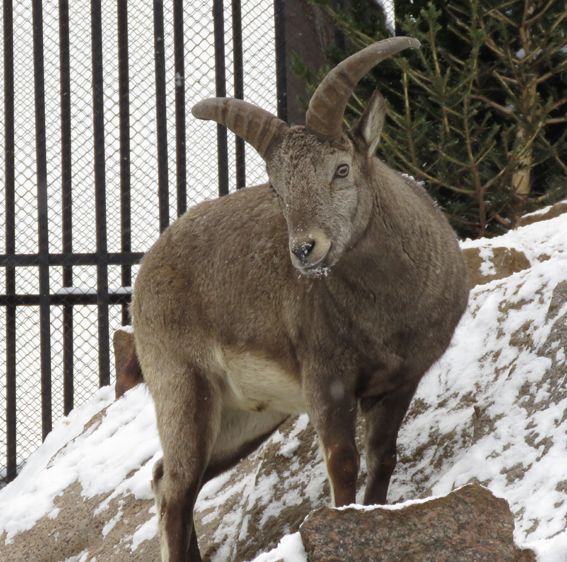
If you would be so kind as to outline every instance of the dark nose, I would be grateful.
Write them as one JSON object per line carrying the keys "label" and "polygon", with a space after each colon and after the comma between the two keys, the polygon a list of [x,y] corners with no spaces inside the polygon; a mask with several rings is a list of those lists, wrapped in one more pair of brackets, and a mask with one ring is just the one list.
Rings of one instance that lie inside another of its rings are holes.
{"label": "dark nose", "polygon": [[314,249],[316,244],[314,240],[304,241],[295,245],[291,250],[296,257],[303,262],[307,259]]}

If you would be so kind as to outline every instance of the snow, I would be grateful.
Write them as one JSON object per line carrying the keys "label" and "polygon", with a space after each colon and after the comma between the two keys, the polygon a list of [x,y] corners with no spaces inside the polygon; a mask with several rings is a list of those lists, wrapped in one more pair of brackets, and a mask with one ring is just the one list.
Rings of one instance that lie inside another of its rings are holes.
{"label": "snow", "polygon": [[282,559],[286,562],[307,562],[307,554],[302,543],[299,532],[293,534],[284,536],[277,547],[269,552],[261,555],[255,558],[253,562],[277,562]]}
{"label": "snow", "polygon": [[[106,387],[99,390],[88,404],[71,412],[67,418],[62,419],[48,436],[43,445],[29,459],[18,478],[1,491],[0,529],[6,531],[8,543],[17,532],[30,529],[42,517],[53,510],[55,497],[76,480],[81,484],[85,496],[90,497],[107,492],[114,492],[102,506],[103,510],[113,497],[117,497],[126,490],[131,491],[139,499],[153,497],[149,483],[151,479],[151,464],[147,464],[149,457],[157,459],[160,448],[155,422],[153,404],[146,389],[142,386],[133,390],[127,400],[114,402],[114,387]],[[82,431],[93,417],[104,410],[108,410],[100,423],[95,422],[86,432]],[[135,471],[132,477],[126,478],[131,471]]]}
{"label": "snow", "polygon": [[152,539],[156,535],[157,527],[156,518],[152,518],[137,529],[133,536],[133,542],[132,540],[131,550],[135,551],[142,542]]}
{"label": "snow", "polygon": [[[74,287],[62,287],[57,290],[54,294],[59,295],[94,295],[98,294],[98,290],[96,288],[83,286],[78,286]],[[128,295],[132,293],[132,287],[126,287],[118,286],[116,287],[112,286],[108,288],[109,294],[117,294]]]}
{"label": "snow", "polygon": [[[565,234],[565,218],[563,214],[555,219],[535,223],[516,230],[512,230],[502,236],[488,239],[468,240],[461,244],[461,248],[485,248],[506,247],[523,251],[527,259],[533,264],[541,255],[551,257],[556,253],[565,252],[567,245],[567,238]],[[541,213],[547,212],[549,208],[541,209]]]}
{"label": "snow", "polygon": [[[528,269],[472,289],[469,308],[461,321],[449,350],[424,378],[413,402],[421,404],[419,415],[409,414],[399,435],[400,461],[390,487],[390,510],[446,494],[469,482],[480,482],[509,503],[516,519],[515,539],[518,545],[535,550],[539,562],[565,562],[567,558],[567,497],[567,399],[545,375],[553,365],[561,367],[560,384],[565,387],[565,351],[559,341],[553,341],[553,319],[567,315],[567,303],[550,314],[549,307],[556,286],[567,279],[567,214],[551,220],[533,224],[495,239],[463,242],[462,248],[478,248],[488,273],[494,247],[508,247],[524,252],[532,267]],[[114,387],[103,388],[87,403],[59,422],[41,447],[29,459],[18,478],[0,491],[0,537],[5,531],[8,544],[19,533],[32,528],[43,516],[58,518],[54,501],[71,483],[79,482],[84,497],[110,493],[97,510],[104,514],[112,499],[131,493],[138,499],[151,499],[150,479],[153,465],[161,455],[152,400],[144,385],[129,391],[122,400],[114,401]],[[257,478],[255,473],[232,481],[235,468],[206,484],[199,497],[195,511],[205,513],[203,522],[216,524],[216,540],[226,540],[212,558],[216,562],[230,557],[230,543],[251,533],[244,507],[237,504],[233,512],[219,520],[218,509],[239,490],[247,497],[247,504],[262,506],[261,526],[287,506],[302,503],[298,489],[316,498],[326,477],[320,459],[287,478],[285,495],[276,498],[274,493],[279,477],[274,473]],[[306,555],[298,532],[284,536],[276,549],[258,556],[254,562],[306,562]],[[296,463],[294,456],[309,424],[306,414],[297,418],[290,433],[275,432],[268,443],[278,446],[277,454]],[[133,551],[157,534],[157,518],[154,507],[151,519],[132,531],[131,547]],[[105,537],[122,517],[121,509],[109,515],[102,532]],[[77,561],[88,559],[86,551],[72,558]],[[430,491],[428,499],[418,499],[425,489]],[[529,345],[517,343],[527,337]]]}
{"label": "snow", "polygon": [[[554,400],[552,388],[540,383],[542,376],[551,367],[552,359],[538,354],[538,350],[549,337],[553,325],[547,317],[554,287],[567,279],[567,215],[556,219],[528,226],[496,239],[464,242],[463,247],[482,247],[481,258],[490,259],[492,247],[507,247],[522,250],[533,265],[530,269],[473,289],[469,307],[446,354],[422,381],[415,398],[430,404],[446,403],[442,410],[432,408],[405,424],[400,434],[400,442],[410,442],[407,453],[426,441],[437,430],[441,435],[466,425],[480,412],[495,422],[489,434],[472,444],[463,443],[462,454],[430,479],[432,494],[443,495],[471,481],[487,482],[493,494],[506,498],[516,516],[516,541],[538,551],[541,560],[565,560],[565,519],[567,515],[565,492],[560,485],[566,476],[567,456],[567,439],[564,413],[567,409],[567,398]],[[409,491],[409,474],[392,483],[394,501]],[[459,408],[458,404],[471,389],[471,380],[477,392],[475,405]],[[520,346],[512,340],[521,332],[532,338],[532,346]],[[420,466],[412,466],[411,470],[426,470],[436,460],[426,456]],[[565,361],[564,349],[557,349],[555,362]],[[527,417],[528,400],[533,400],[536,410]],[[523,478],[515,479],[510,477],[514,470],[524,471]],[[567,310],[564,304],[555,316],[563,316]],[[503,312],[500,304],[505,301],[511,309]],[[507,371],[507,376],[494,376]],[[529,391],[521,391],[527,385]]]}

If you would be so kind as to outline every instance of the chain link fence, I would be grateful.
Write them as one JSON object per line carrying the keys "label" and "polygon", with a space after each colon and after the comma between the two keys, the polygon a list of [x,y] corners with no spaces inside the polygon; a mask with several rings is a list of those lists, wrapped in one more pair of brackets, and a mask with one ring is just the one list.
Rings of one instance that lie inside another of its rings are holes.
{"label": "chain link fence", "polygon": [[395,35],[395,5],[394,0],[379,0],[379,3],[384,11],[385,16],[386,20],[386,25],[389,30]]}
{"label": "chain link fence", "polygon": [[[240,51],[243,98],[277,113],[274,7],[273,0],[245,0],[231,3],[214,1],[128,3],[124,0],[74,0],[70,2],[5,2],[0,23],[5,72],[0,75],[0,122],[7,125],[0,131],[0,147],[4,157],[0,175],[0,215],[7,218],[0,235],[0,355],[8,359],[0,362],[0,481],[10,479],[58,419],[90,398],[100,385],[113,381],[113,357],[108,348],[110,335],[127,320],[126,307],[140,256],[157,238],[164,226],[193,204],[219,195],[219,175],[216,125],[192,119],[188,111],[196,101],[217,95],[220,79],[228,96],[235,95],[235,48]],[[261,183],[265,176],[263,163],[254,151],[245,147],[245,185]],[[235,138],[227,132],[227,185],[236,187]],[[101,74],[101,103],[97,108],[97,67]],[[109,378],[101,381],[101,363],[106,359]],[[175,24],[181,31],[181,53],[176,35]],[[235,43],[235,31],[242,33],[241,46]],[[101,334],[102,321],[107,322],[107,335]],[[162,92],[155,79],[162,72]],[[221,58],[225,75],[218,76]],[[100,288],[107,297],[101,306]],[[175,63],[181,54],[182,70]]]}

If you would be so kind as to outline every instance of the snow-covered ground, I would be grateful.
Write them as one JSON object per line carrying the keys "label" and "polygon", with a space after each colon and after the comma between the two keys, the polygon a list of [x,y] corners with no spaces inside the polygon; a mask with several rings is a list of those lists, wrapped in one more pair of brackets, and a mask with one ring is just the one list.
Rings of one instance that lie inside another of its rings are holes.
{"label": "snow-covered ground", "polygon": [[[524,252],[532,267],[504,279],[477,286],[471,293],[470,305],[457,330],[451,348],[423,379],[399,437],[400,460],[389,491],[389,502],[403,502],[423,496],[443,495],[468,482],[480,482],[508,501],[516,518],[515,541],[536,551],[539,562],[567,562],[567,371],[564,348],[567,343],[567,214],[551,220],[528,226],[496,239],[464,242],[463,248],[478,247],[488,261],[494,247],[510,247]],[[106,494],[96,513],[104,512],[114,499],[130,495],[150,501],[151,468],[161,454],[152,402],[144,386],[131,390],[123,399],[114,402],[113,387],[101,389],[90,402],[64,418],[30,459],[17,479],[0,492],[0,535],[8,544],[46,516],[57,521],[56,500],[71,483],[79,482],[84,499]],[[259,531],[249,529],[249,507],[258,506],[262,514],[255,524],[266,524],[306,498],[313,507],[324,500],[325,470],[317,452],[308,463],[298,457],[302,441],[313,441],[306,416],[299,416],[285,432],[278,431],[254,456],[259,463],[269,453],[288,463],[284,470],[285,479],[275,470],[256,468],[249,474],[239,475],[238,467],[205,485],[196,508],[203,526],[211,525],[219,547],[211,560],[220,561],[230,558],[234,541],[246,541]],[[257,556],[256,562],[271,562],[282,558],[287,562],[307,561],[298,533],[290,528],[275,551]],[[134,552],[156,535],[156,512],[148,501],[148,519],[123,538]],[[108,533],[120,521],[121,513],[110,512],[103,533]],[[236,497],[242,498],[221,517],[222,509]]]}

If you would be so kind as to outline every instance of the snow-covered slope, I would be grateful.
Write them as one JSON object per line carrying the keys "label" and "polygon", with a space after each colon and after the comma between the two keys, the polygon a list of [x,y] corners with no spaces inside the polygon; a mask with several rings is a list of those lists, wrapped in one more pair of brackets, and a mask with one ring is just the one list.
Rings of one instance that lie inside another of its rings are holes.
{"label": "snow-covered slope", "polygon": [[551,220],[530,225],[499,238],[465,243],[464,248],[479,247],[489,261],[496,247],[512,248],[523,252],[531,264],[530,268],[473,289],[469,307],[446,354],[423,380],[400,435],[400,465],[391,489],[390,502],[405,499],[426,490],[435,495],[445,494],[455,488],[474,481],[484,484],[497,495],[507,499],[516,517],[516,539],[518,543],[533,548],[541,562],[567,561],[567,370],[565,351],[567,344],[567,214]]}
{"label": "snow-covered slope", "polygon": [[[390,490],[389,501],[397,502],[446,493],[468,482],[480,482],[508,501],[516,517],[516,542],[536,550],[539,562],[566,562],[567,558],[567,373],[565,349],[567,342],[567,214],[548,221],[533,224],[496,239],[463,243],[463,248],[479,248],[486,276],[491,274],[494,248],[511,248],[524,254],[531,266],[508,277],[474,287],[468,309],[444,358],[424,377],[399,436],[399,462]],[[150,489],[151,467],[160,454],[152,403],[145,387],[138,387],[114,403],[112,387],[100,390],[91,402],[60,422],[15,481],[0,492],[0,560],[92,561],[157,560],[156,518]],[[284,424],[261,449],[234,469],[209,483],[200,494],[197,507],[198,530],[203,551],[212,561],[241,560],[303,562],[306,558],[295,530],[308,511],[329,502],[324,466],[305,415]],[[277,550],[269,554],[258,554],[275,546],[283,535],[288,535]],[[87,532],[89,540],[77,538]]]}

